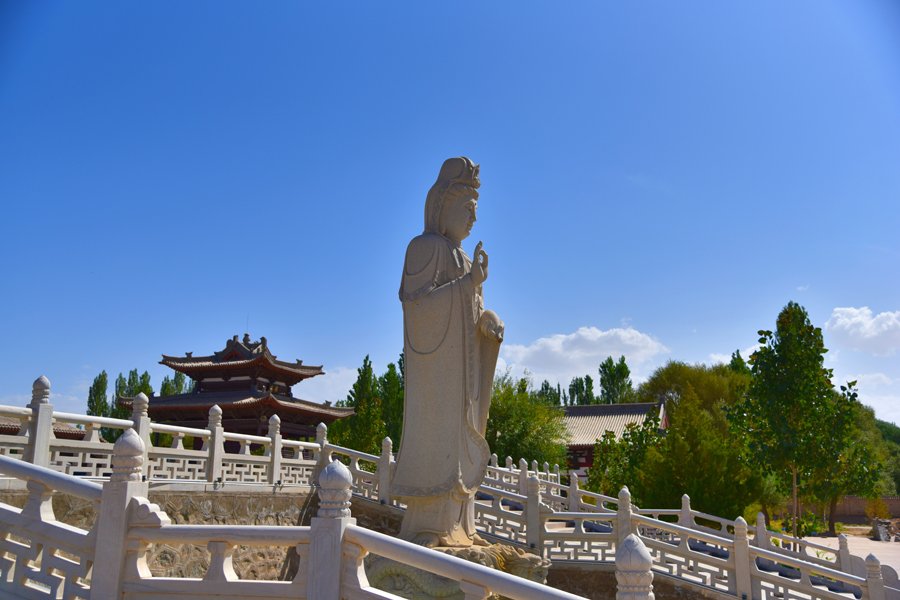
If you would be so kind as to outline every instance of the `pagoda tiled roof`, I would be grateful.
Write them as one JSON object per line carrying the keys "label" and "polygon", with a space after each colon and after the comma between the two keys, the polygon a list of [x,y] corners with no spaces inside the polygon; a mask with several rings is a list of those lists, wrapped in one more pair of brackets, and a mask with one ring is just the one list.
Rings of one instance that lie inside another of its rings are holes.
{"label": "pagoda tiled roof", "polygon": [[183,357],[163,355],[160,363],[194,378],[200,371],[209,370],[245,371],[254,368],[268,369],[281,376],[287,385],[292,385],[304,379],[323,374],[322,366],[313,366],[303,365],[303,361],[288,362],[279,360],[268,350],[266,337],[261,337],[259,342],[251,342],[249,336],[245,335],[243,341],[238,341],[238,335],[227,341],[224,349],[211,355],[195,357],[190,353]]}
{"label": "pagoda tiled roof", "polygon": [[[569,448],[593,446],[607,431],[613,432],[617,440],[621,438],[629,424],[641,425],[654,410],[659,411],[663,405],[659,403],[645,403],[607,404],[568,406],[564,407],[565,415],[564,420],[570,440],[568,444]],[[664,413],[660,415],[662,422]]]}
{"label": "pagoda tiled roof", "polygon": [[[148,411],[151,416],[155,413],[170,410],[196,410],[206,413],[212,406],[217,405],[221,408],[240,408],[264,405],[269,405],[278,410],[280,414],[292,412],[328,416],[335,418],[341,418],[353,415],[354,411],[349,407],[337,407],[266,392],[230,391],[195,393],[157,397],[150,397]],[[119,404],[131,408],[133,398],[119,397]]]}
{"label": "pagoda tiled roof", "polygon": [[[75,427],[66,423],[54,422],[52,428],[54,435],[59,439],[83,439],[86,433],[85,430]],[[0,434],[5,435],[16,435],[20,428],[21,423],[19,419],[0,416]]]}

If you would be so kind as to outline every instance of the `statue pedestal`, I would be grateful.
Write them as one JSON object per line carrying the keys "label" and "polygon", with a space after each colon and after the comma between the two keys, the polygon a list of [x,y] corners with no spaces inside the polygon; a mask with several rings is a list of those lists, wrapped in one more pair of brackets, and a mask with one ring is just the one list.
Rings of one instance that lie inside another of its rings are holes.
{"label": "statue pedestal", "polygon": [[[460,589],[459,582],[376,555],[369,555],[365,561],[366,572],[370,585],[378,589],[400,596],[409,600],[463,600],[464,594]],[[490,546],[475,546],[467,548],[435,548],[431,550],[457,557],[478,564],[533,581],[544,584],[551,561],[527,552],[523,549],[503,544],[495,544]]]}

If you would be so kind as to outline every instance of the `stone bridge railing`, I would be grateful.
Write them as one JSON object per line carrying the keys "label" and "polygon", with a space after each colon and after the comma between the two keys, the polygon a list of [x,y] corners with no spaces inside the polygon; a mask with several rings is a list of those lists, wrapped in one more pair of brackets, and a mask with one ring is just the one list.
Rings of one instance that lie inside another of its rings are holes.
{"label": "stone bridge railing", "polygon": [[[577,596],[359,527],[350,515],[351,478],[349,471],[339,460],[326,465],[320,475],[318,515],[309,527],[272,527],[221,525],[174,525],[162,510],[142,496],[143,442],[131,428],[114,445],[112,475],[103,485],[1,455],[0,472],[22,482],[29,492],[28,503],[22,510],[0,503],[0,599],[58,598],[92,600],[163,598],[170,600],[202,600],[212,598],[305,598],[309,600],[400,600],[399,596],[370,587],[362,561],[370,552],[458,582],[465,600],[486,600],[493,592],[515,600],[586,600]],[[299,558],[296,574],[290,581],[239,580],[235,572],[232,553],[238,545],[294,547]],[[151,544],[205,544],[211,557],[203,578],[154,577],[150,571],[146,555]],[[91,530],[84,530],[57,522],[50,502],[53,489],[95,502],[99,513]],[[647,555],[637,540],[631,540],[628,554],[623,553],[621,575],[623,582],[639,582],[626,588],[635,600],[653,600],[649,559],[636,566],[633,556]]]}
{"label": "stone bridge railing", "polygon": [[[878,576],[871,584],[874,599],[900,600],[900,585],[895,568],[879,564],[874,555],[866,559],[851,555],[843,535],[838,550],[804,540],[767,531],[761,514],[753,527],[740,518],[734,521],[692,510],[686,495],[680,509],[643,509],[633,506],[626,488],[615,498],[580,490],[576,476],[563,485],[557,466],[529,464],[523,458],[516,469],[510,457],[502,468],[494,455],[476,501],[476,524],[486,538],[528,546],[552,561],[611,568],[624,540],[633,533],[649,548],[654,571],[742,599],[822,598],[830,600],[848,592],[859,598],[862,582]],[[324,424],[319,426],[316,443],[281,439],[278,416],[270,418],[269,436],[249,436],[223,432],[220,408],[212,407],[207,429],[195,429],[152,423],[147,416],[147,397],[137,395],[131,421],[54,412],[48,401],[49,383],[42,377],[35,382],[32,402],[25,408],[0,406],[0,415],[20,419],[19,435],[0,435],[0,455],[87,479],[102,480],[111,476],[113,445],[99,440],[99,427],[133,429],[142,442],[140,489],[145,497],[149,487],[201,485],[204,489],[309,488],[315,474],[337,457],[348,466],[354,495],[402,509],[404,504],[387,493],[394,463],[391,440],[385,438],[380,457],[330,444]],[[56,439],[51,429],[54,420],[83,426],[87,432],[83,441]],[[154,447],[150,442],[155,432],[172,435],[172,447]],[[186,435],[203,439],[203,450],[185,450],[182,441]],[[239,453],[225,453],[225,440],[240,442]],[[264,456],[250,455],[250,443],[264,447]]]}

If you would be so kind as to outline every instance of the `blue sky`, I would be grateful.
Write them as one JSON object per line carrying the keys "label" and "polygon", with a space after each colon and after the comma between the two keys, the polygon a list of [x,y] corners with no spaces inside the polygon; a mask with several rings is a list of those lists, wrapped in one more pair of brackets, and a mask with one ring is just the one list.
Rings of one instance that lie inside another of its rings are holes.
{"label": "blue sky", "polygon": [[801,303],[824,332],[828,364],[839,380],[858,379],[862,399],[882,418],[900,423],[900,5],[876,2],[720,2],[540,3],[396,3],[5,2],[0,5],[0,220],[5,250],[0,257],[2,334],[0,403],[23,405],[35,377],[48,376],[58,408],[82,412],[89,384],[99,371],[150,370],[155,388],[169,371],[158,363],[161,354],[217,352],[232,335],[266,336],[278,358],[323,365],[327,375],[299,384],[294,394],[315,401],[343,399],[367,353],[381,372],[402,350],[402,315],[397,293],[406,243],[422,231],[425,196],[444,158],[466,154],[482,166],[478,222],[464,246],[470,253],[480,239],[491,258],[485,301],[507,323],[502,363],[566,385],[573,375],[593,374],[604,357],[625,354],[638,382],[669,359],[709,363],[749,349],[790,299]]}

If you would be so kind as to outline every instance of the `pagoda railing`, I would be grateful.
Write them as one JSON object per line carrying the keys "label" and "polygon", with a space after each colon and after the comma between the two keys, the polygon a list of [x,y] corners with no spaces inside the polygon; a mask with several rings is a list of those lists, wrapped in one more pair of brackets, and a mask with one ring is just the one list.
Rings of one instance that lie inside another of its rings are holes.
{"label": "pagoda railing", "polygon": [[[753,527],[740,518],[731,520],[693,510],[686,495],[680,509],[641,509],[633,505],[626,489],[617,498],[580,490],[576,476],[563,483],[557,466],[530,464],[522,458],[516,466],[509,457],[501,467],[494,455],[475,501],[476,525],[486,538],[531,547],[554,562],[611,565],[621,544],[629,534],[637,534],[649,549],[655,570],[698,585],[742,597],[748,581],[773,598],[797,596],[786,579],[796,578],[804,585],[794,591],[803,597],[832,598],[827,594],[812,593],[821,582],[835,593],[858,593],[859,581],[845,577],[866,578],[870,565],[861,557],[852,555],[843,535],[838,549],[766,530],[761,514]],[[349,468],[354,495],[403,510],[404,504],[388,492],[395,463],[391,439],[385,438],[380,457],[329,443],[325,424],[318,426],[316,442],[285,440],[280,433],[280,418],[272,416],[267,437],[224,432],[220,407],[211,407],[207,429],[179,427],[151,422],[147,416],[147,397],[137,395],[131,421],[55,412],[49,402],[49,382],[42,378],[35,382],[33,397],[27,408],[0,406],[0,415],[20,420],[18,435],[0,435],[0,455],[89,480],[107,480],[112,472],[113,445],[99,438],[100,428],[133,429],[142,442],[141,481],[143,493],[170,485],[208,490],[289,489],[308,491],[318,472],[337,458]],[[51,428],[54,421],[84,427],[85,440],[56,439]],[[881,564],[887,600],[900,600],[900,586],[895,568]],[[154,434],[168,434],[172,441],[166,448],[151,445]],[[202,440],[202,450],[184,449],[186,437]],[[236,442],[237,452],[225,452],[225,442]],[[752,551],[744,552],[742,539],[752,540]],[[6,480],[6,487],[18,485],[14,480]]]}

